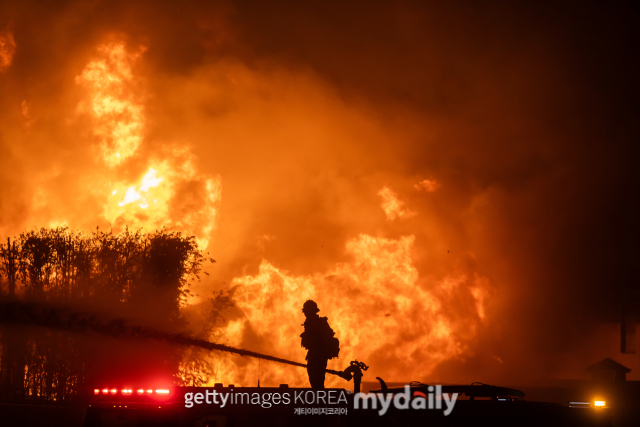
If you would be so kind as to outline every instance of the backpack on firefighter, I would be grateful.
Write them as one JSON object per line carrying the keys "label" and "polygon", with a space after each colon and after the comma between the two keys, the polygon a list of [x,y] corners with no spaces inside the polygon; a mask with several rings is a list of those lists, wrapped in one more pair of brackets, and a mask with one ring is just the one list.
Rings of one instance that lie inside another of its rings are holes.
{"label": "backpack on firefighter", "polygon": [[339,358],[340,347],[339,338],[335,337],[335,333],[329,325],[326,317],[323,317],[324,323],[326,324],[327,332],[323,344],[325,348],[327,359]]}
{"label": "backpack on firefighter", "polygon": [[308,323],[309,319],[304,323],[305,331],[300,335],[302,339],[301,343],[302,347],[308,349],[310,353],[321,354],[328,359],[336,358],[339,356],[340,346],[339,340],[335,337],[335,333],[329,325],[326,317],[320,317],[313,321],[316,324]]}

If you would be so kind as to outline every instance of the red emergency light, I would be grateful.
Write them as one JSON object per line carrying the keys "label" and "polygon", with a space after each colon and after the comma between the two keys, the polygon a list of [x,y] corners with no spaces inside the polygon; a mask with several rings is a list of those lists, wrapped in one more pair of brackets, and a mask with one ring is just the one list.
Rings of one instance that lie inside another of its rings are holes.
{"label": "red emergency light", "polygon": [[[137,389],[136,391],[138,395],[145,395],[143,394],[151,395],[155,393],[157,395],[170,395],[170,389]],[[110,395],[108,394],[115,395],[119,392],[116,388],[111,389],[105,388],[103,389],[94,389],[94,395]],[[133,389],[128,388],[126,389],[121,389],[119,394],[126,395],[133,395]]]}

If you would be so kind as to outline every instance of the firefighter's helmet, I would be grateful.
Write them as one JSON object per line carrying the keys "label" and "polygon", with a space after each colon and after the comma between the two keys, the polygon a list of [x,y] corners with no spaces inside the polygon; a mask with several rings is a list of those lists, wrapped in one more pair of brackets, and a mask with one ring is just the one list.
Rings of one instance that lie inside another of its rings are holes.
{"label": "firefighter's helmet", "polygon": [[316,303],[312,300],[307,300],[303,305],[302,312],[316,313],[320,311]]}

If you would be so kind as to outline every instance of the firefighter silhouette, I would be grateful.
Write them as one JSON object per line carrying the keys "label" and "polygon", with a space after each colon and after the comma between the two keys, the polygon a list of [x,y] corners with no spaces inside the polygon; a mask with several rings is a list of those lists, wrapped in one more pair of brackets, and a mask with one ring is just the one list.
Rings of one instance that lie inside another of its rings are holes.
{"label": "firefighter silhouette", "polygon": [[328,360],[338,356],[339,352],[339,343],[338,339],[334,337],[334,332],[329,325],[327,317],[319,317],[317,313],[320,311],[315,302],[311,300],[307,300],[303,305],[302,311],[305,315],[306,319],[303,325],[305,330],[301,335],[301,346],[309,350],[306,357],[307,363],[307,369],[311,386],[314,389],[324,389],[325,372]]}

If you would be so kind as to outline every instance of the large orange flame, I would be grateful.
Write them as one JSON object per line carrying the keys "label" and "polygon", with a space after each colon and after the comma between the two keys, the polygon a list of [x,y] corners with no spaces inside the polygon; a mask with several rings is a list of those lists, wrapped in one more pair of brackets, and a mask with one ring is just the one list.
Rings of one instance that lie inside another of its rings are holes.
{"label": "large orange flame", "polygon": [[80,75],[76,77],[76,82],[88,88],[90,93],[89,101],[79,105],[79,111],[88,111],[93,117],[95,121],[94,132],[101,140],[101,149],[104,160],[110,166],[116,165],[133,155],[141,143],[143,134],[144,119],[140,103],[136,101],[132,91],[133,77],[131,69],[132,64],[146,48],[140,48],[138,52],[131,54],[126,51],[124,43],[111,43],[102,45],[98,48],[99,58],[89,63]]}
{"label": "large orange flame", "polygon": [[[304,318],[300,310],[305,299],[315,299],[342,342],[341,359],[331,361],[329,368],[342,369],[352,360],[359,359],[371,364],[373,377],[380,376],[396,379],[425,379],[439,363],[459,356],[466,351],[478,325],[485,317],[485,304],[490,288],[488,280],[477,275],[471,280],[464,274],[451,275],[439,280],[421,279],[412,257],[415,237],[411,235],[393,239],[362,234],[349,240],[344,248],[352,261],[337,264],[324,273],[295,276],[263,259],[258,274],[234,278],[230,285],[233,300],[240,315],[227,323],[210,338],[223,338],[227,344],[297,361],[304,361],[305,351],[298,344]],[[94,133],[99,139],[99,153],[110,174],[103,186],[105,200],[103,215],[117,232],[127,227],[154,229],[164,227],[195,234],[202,248],[206,247],[216,225],[218,204],[221,199],[220,178],[197,173],[193,156],[185,144],[168,144],[140,162],[146,122],[143,95],[132,83],[137,80],[132,66],[144,52],[144,47],[130,54],[123,43],[110,43],[98,47],[98,58],[90,62],[76,79],[77,83],[87,89],[87,99],[79,105],[78,113],[89,114],[94,122]],[[272,363],[252,361],[229,355],[213,355],[208,358],[210,376],[207,381],[252,385],[259,379],[268,384],[287,383],[300,386],[307,385],[306,371]],[[391,188],[383,187],[378,194],[388,220],[416,216]],[[147,164],[135,179],[123,173],[123,167],[137,159],[137,164]],[[440,186],[433,178],[417,184],[415,189],[433,192]],[[462,311],[448,310],[453,295],[463,295],[454,304],[467,304]],[[330,385],[344,385],[341,379],[329,378]]]}
{"label": "large orange flame", "polygon": [[105,201],[103,215],[115,231],[121,231],[124,227],[154,229],[165,227],[195,235],[201,248],[207,247],[217,218],[216,206],[222,196],[220,178],[199,174],[193,163],[193,157],[186,147],[176,147],[156,153],[153,158],[145,159],[148,166],[137,183],[126,179],[120,179],[121,171],[118,167],[139,156],[139,149],[144,140],[145,114],[140,91],[134,84],[137,79],[132,70],[134,64],[147,48],[140,47],[133,53],[128,52],[123,42],[113,42],[97,47],[98,58],[90,62],[76,79],[76,83],[87,89],[88,97],[78,105],[78,112],[90,114],[94,122],[93,132],[100,140],[100,153],[103,161],[112,170],[104,187]]}
{"label": "large orange flame", "polygon": [[[465,276],[448,277],[439,282],[429,283],[420,280],[411,255],[415,237],[407,236],[397,240],[361,235],[346,243],[346,250],[353,258],[352,262],[337,265],[327,273],[295,277],[265,261],[260,265],[259,274],[234,279],[233,299],[245,317],[229,322],[224,333],[230,345],[250,348],[298,361],[304,361],[305,352],[298,344],[304,318],[301,312],[302,303],[307,299],[314,299],[321,309],[320,315],[326,315],[341,342],[340,358],[329,362],[329,368],[342,370],[351,360],[358,359],[370,364],[374,375],[398,379],[410,374],[421,380],[431,372],[438,363],[459,355],[467,349],[466,341],[475,335],[475,327],[484,315],[483,297],[489,285],[488,280],[477,277],[473,284],[468,284]],[[307,385],[306,372],[263,361],[259,371],[256,363],[229,356],[215,356],[216,375],[211,382],[222,381],[245,385],[255,384],[259,377],[263,383],[274,384],[285,382],[299,386]],[[470,295],[475,304],[463,319],[443,311],[443,301],[451,292],[462,292]],[[345,386],[341,379],[330,378],[329,384]]]}

